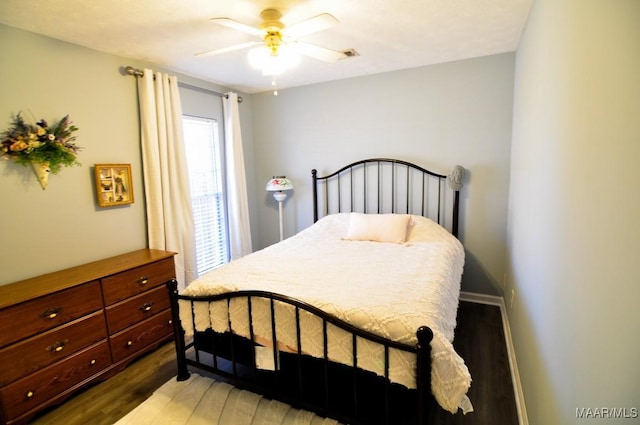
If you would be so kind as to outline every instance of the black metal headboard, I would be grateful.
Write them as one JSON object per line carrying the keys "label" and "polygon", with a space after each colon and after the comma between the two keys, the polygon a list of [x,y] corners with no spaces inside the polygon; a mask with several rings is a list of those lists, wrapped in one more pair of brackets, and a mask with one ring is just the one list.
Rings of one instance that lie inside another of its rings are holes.
{"label": "black metal headboard", "polygon": [[[404,213],[425,216],[448,228],[454,236],[458,237],[459,225],[459,196],[465,169],[457,165],[449,175],[438,174],[411,163],[402,160],[382,158],[375,158],[357,161],[323,177],[318,177],[316,169],[312,169],[314,222],[324,215],[343,212],[382,213]],[[446,181],[450,189],[448,191]]]}

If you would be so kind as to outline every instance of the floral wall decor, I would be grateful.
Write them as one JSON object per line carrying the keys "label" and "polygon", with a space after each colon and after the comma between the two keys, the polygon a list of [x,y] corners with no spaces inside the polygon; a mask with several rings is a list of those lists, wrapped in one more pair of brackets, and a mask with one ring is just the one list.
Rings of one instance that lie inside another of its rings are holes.
{"label": "floral wall decor", "polygon": [[32,166],[35,172],[43,190],[47,187],[49,174],[56,174],[60,171],[62,166],[69,167],[82,164],[77,161],[77,153],[81,148],[75,144],[76,137],[72,134],[79,129],[71,123],[68,114],[51,126],[43,118],[34,124],[27,122],[19,113],[13,117],[11,126],[0,135],[0,156],[6,160],[13,159],[16,163],[26,166]]}

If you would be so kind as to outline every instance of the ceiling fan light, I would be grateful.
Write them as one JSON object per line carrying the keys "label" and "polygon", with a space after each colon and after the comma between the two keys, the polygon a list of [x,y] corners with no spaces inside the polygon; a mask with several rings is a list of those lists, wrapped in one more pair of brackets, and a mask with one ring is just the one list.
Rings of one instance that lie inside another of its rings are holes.
{"label": "ceiling fan light", "polygon": [[270,49],[265,46],[256,47],[248,52],[248,60],[251,66],[262,71],[263,76],[279,75],[286,71],[295,67],[300,63],[300,56],[296,54],[288,46],[282,45],[278,50],[276,55],[273,55]]}
{"label": "ceiling fan light", "polygon": [[249,50],[247,56],[248,61],[251,66],[256,69],[262,69],[269,58],[270,54],[269,49],[264,46],[260,46]]}
{"label": "ceiling fan light", "polygon": [[278,57],[285,65],[286,69],[291,69],[297,67],[301,61],[301,57],[289,44],[285,44],[280,46],[278,53]]}
{"label": "ceiling fan light", "polygon": [[272,57],[266,62],[262,68],[262,76],[275,76],[283,74],[287,69],[282,61],[277,57]]}

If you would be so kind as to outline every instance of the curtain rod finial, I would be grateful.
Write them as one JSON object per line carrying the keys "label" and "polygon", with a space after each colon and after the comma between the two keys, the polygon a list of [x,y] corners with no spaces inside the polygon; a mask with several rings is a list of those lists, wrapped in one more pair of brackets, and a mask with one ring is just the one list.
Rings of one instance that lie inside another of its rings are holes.
{"label": "curtain rod finial", "polygon": [[144,74],[142,70],[134,68],[133,66],[126,66],[124,69],[124,70],[126,74],[136,76],[136,77],[141,76]]}

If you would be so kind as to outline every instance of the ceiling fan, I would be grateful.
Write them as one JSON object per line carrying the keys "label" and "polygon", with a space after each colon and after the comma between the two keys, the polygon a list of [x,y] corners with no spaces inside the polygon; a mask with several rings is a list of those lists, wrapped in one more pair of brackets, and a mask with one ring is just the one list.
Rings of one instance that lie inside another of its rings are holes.
{"label": "ceiling fan", "polygon": [[298,40],[299,37],[326,29],[338,23],[338,19],[327,13],[321,14],[288,26],[281,22],[282,14],[279,10],[271,8],[261,11],[262,22],[257,28],[228,18],[210,18],[211,22],[244,32],[260,38],[260,40],[251,41],[223,48],[206,51],[195,55],[200,57],[216,55],[260,45],[264,45],[272,57],[276,57],[281,53],[283,46],[298,54],[314,58],[322,61],[331,63],[349,56],[347,52],[337,51]]}

